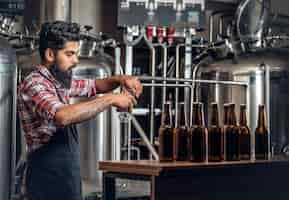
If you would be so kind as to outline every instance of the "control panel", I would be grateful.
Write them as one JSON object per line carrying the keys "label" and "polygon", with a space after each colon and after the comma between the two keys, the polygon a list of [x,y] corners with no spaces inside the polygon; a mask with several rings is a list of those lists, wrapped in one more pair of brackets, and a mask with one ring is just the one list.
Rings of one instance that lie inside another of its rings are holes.
{"label": "control panel", "polygon": [[205,0],[119,0],[118,4],[118,25],[122,27],[141,25],[146,26],[150,25],[157,26],[169,26],[177,28],[191,28],[200,29],[204,28],[205,24]]}

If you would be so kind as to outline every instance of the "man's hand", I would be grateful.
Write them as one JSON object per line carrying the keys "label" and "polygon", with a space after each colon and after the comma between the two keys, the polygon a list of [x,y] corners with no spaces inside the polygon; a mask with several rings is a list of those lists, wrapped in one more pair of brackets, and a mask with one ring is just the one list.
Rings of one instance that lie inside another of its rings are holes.
{"label": "man's hand", "polygon": [[143,90],[143,87],[141,83],[138,79],[137,77],[129,76],[121,76],[121,85],[123,88],[125,90],[132,95],[137,98],[140,96]]}
{"label": "man's hand", "polygon": [[119,94],[112,94],[112,106],[113,106],[117,107],[119,111],[127,111],[131,109],[132,109],[133,106],[137,104],[136,99],[131,95],[127,93],[123,93]]}

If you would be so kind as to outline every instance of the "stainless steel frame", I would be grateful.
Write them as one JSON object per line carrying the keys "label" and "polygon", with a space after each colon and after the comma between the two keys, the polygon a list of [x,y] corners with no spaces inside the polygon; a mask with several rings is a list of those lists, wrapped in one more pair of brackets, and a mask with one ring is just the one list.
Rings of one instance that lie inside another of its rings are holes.
{"label": "stainless steel frame", "polygon": [[[158,159],[154,147],[152,146],[154,137],[155,113],[155,87],[162,87],[162,102],[166,102],[166,87],[175,87],[175,93],[176,95],[175,100],[177,105],[178,101],[179,88],[185,88],[185,97],[188,108],[189,108],[196,95],[194,93],[195,83],[237,85],[248,87],[248,83],[243,82],[229,81],[200,80],[196,80],[196,74],[198,70],[198,65],[194,67],[193,74],[191,74],[192,64],[192,48],[209,48],[205,45],[192,45],[192,38],[189,30],[186,31],[186,42],[183,44],[179,44],[175,46],[176,50],[176,71],[175,78],[166,78],[167,70],[168,48],[173,47],[162,43],[151,43],[146,36],[144,27],[140,31],[140,35],[134,41],[132,35],[132,28],[128,28],[128,34],[124,38],[126,46],[126,74],[131,75],[133,63],[133,47],[143,40],[150,50],[150,58],[151,76],[143,76],[137,77],[142,81],[144,86],[151,88],[150,97],[150,124],[149,137],[147,140],[146,136],[135,118],[130,113],[126,114],[122,113],[121,116],[126,116],[126,122],[128,126],[125,130],[127,137],[127,143],[128,159],[130,159],[130,153],[132,149],[130,143],[131,119],[141,137],[144,141],[150,152],[150,159]],[[156,48],[161,46],[163,53],[162,57],[163,67],[163,77],[156,77]],[[185,78],[180,78],[180,50],[183,46],[186,50],[185,59]],[[191,122],[192,115],[190,109],[187,109],[190,121]],[[177,106],[175,112],[177,113]],[[176,119],[178,117],[176,113]]]}

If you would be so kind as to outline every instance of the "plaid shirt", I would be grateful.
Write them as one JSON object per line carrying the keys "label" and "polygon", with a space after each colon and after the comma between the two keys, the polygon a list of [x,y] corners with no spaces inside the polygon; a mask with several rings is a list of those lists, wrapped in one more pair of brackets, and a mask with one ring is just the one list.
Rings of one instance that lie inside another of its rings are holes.
{"label": "plaid shirt", "polygon": [[25,137],[29,153],[39,148],[50,141],[50,139],[56,131],[57,126],[55,124],[55,115],[58,109],[65,105],[69,104],[70,100],[70,97],[84,96],[88,97],[95,96],[97,93],[95,84],[95,80],[91,80],[87,79],[83,80],[72,80],[71,87],[69,90],[64,88],[52,75],[47,68],[39,65],[36,70],[29,74],[21,84],[18,89],[18,103],[17,107]]}

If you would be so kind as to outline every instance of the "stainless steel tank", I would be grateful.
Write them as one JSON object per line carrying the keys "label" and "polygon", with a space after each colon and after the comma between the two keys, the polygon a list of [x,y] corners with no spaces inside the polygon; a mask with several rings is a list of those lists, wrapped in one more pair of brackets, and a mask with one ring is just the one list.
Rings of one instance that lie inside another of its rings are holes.
{"label": "stainless steel tank", "polygon": [[[100,192],[102,189],[102,173],[97,170],[97,161],[102,160],[107,160],[111,159],[111,145],[110,114],[110,110],[107,110],[97,115],[95,118],[77,125],[77,127],[79,132],[80,144],[81,170],[81,174],[83,179],[84,185],[87,185],[86,189],[89,192]],[[80,41],[80,52],[79,57],[80,61],[77,67],[73,71],[73,79],[98,79],[107,77],[111,75],[111,69],[113,65],[113,61],[110,56],[100,51],[97,54],[93,51],[95,47],[93,43],[88,41]],[[90,100],[84,96],[79,98],[73,98],[71,102],[75,103]],[[90,98],[92,99],[96,97]],[[101,94],[97,95],[100,96]]]}
{"label": "stainless steel tank", "polygon": [[[239,115],[239,105],[245,102],[248,106],[249,127],[251,128],[251,132],[254,133],[257,123],[258,114],[257,109],[259,104],[266,104],[269,111],[270,121],[268,125],[270,127],[272,144],[275,154],[288,153],[289,141],[289,123],[287,122],[289,115],[289,49],[266,48],[264,49],[257,49],[247,53],[243,53],[235,57],[217,60],[212,57],[208,57],[201,61],[201,64],[198,73],[198,78],[229,81],[243,81],[248,83],[248,88],[241,86],[232,86],[216,84],[204,84],[199,87],[198,98],[205,103],[207,113],[210,113],[209,108],[209,104],[214,101],[218,102],[222,112],[223,103],[233,102],[237,104],[236,108]],[[255,147],[253,143],[251,147]]]}
{"label": "stainless steel tank", "polygon": [[0,178],[0,200],[6,200],[10,199],[10,195],[13,190],[12,178],[14,177],[15,165],[15,158],[16,148],[15,143],[16,121],[16,75],[17,71],[16,62],[16,56],[14,51],[6,40],[0,37]]}
{"label": "stainless steel tank", "polygon": [[19,51],[16,53],[18,70],[18,77],[19,81],[20,81],[25,78],[28,74],[34,70],[35,70],[36,65],[41,63],[41,61],[38,49],[36,49],[32,50],[27,48],[28,49],[22,50],[24,51]]}

